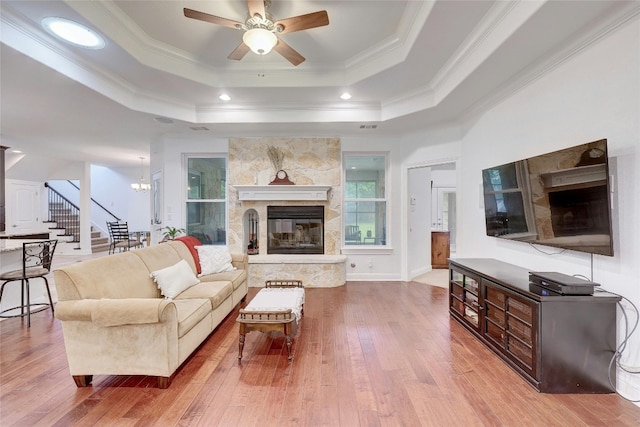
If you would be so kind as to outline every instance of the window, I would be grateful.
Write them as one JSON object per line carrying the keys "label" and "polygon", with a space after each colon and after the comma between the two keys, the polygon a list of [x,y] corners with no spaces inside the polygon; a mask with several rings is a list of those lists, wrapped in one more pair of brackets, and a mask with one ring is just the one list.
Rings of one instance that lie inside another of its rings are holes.
{"label": "window", "polygon": [[226,157],[193,157],[186,158],[187,180],[186,223],[186,234],[198,238],[203,244],[226,245]]}
{"label": "window", "polygon": [[343,216],[345,225],[344,240],[344,245],[387,245],[386,224],[387,201],[386,196],[386,180],[387,158],[384,154],[369,155],[357,154],[345,154],[344,158],[345,178],[345,199]]}

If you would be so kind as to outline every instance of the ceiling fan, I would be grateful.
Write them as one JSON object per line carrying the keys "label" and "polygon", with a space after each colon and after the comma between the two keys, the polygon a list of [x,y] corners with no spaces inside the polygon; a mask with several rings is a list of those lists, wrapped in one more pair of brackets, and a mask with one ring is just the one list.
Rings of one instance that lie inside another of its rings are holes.
{"label": "ceiling fan", "polygon": [[249,16],[244,23],[193,10],[188,8],[184,8],[185,17],[220,25],[244,31],[243,40],[229,55],[227,59],[241,60],[250,50],[260,55],[268,54],[272,48],[296,67],[306,59],[276,35],[294,32],[329,25],[329,20],[326,10],[306,14],[280,20],[275,20],[266,10],[271,4],[271,0],[247,0]]}

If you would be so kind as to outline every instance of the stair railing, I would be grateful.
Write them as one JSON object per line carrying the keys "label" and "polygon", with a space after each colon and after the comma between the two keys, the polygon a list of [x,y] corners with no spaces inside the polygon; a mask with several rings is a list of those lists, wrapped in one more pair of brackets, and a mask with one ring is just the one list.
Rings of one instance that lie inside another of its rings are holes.
{"label": "stair railing", "polygon": [[[73,238],[72,242],[80,242],[79,217],[80,212],[79,208],[47,183],[46,181],[44,185],[48,190],[48,222],[56,222],[56,228],[65,229],[65,236],[72,236]],[[71,228],[76,232],[69,233]],[[73,226],[69,226],[72,224],[76,224]]]}
{"label": "stair railing", "polygon": [[[90,201],[96,205],[113,218],[117,221],[121,221],[121,219],[114,214],[98,202],[93,198],[91,196]],[[67,180],[68,183],[74,187],[79,191],[80,189],[75,183],[70,180]]]}

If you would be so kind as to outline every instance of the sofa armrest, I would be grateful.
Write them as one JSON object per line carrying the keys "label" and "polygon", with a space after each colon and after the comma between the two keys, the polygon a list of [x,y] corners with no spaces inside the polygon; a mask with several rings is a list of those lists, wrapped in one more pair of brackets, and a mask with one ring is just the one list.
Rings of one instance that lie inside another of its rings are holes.
{"label": "sofa armrest", "polygon": [[97,325],[106,327],[113,326],[157,323],[169,321],[176,318],[176,308],[172,301],[158,298],[125,298],[121,299],[93,299],[62,301],[56,305],[55,316],[62,321],[74,320],[79,321],[90,321]]}
{"label": "sofa armrest", "polygon": [[56,318],[62,321],[91,321],[91,313],[98,300],[94,299],[79,299],[77,300],[58,301],[55,307],[55,312],[54,314]]}
{"label": "sofa armrest", "polygon": [[232,259],[232,264],[235,268],[239,270],[243,270],[247,271],[248,267],[248,257],[246,254],[234,253],[232,255],[231,253]]}

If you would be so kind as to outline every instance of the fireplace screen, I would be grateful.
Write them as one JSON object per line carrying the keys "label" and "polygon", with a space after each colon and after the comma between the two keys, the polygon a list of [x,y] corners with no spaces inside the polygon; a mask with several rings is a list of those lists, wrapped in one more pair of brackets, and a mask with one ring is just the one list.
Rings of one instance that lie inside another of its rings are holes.
{"label": "fireplace screen", "polygon": [[267,254],[324,254],[324,206],[267,206]]}

